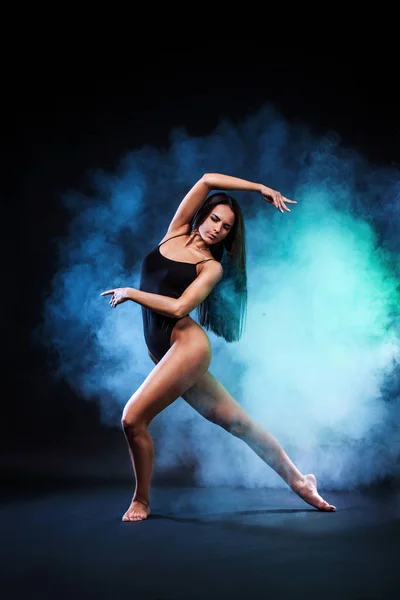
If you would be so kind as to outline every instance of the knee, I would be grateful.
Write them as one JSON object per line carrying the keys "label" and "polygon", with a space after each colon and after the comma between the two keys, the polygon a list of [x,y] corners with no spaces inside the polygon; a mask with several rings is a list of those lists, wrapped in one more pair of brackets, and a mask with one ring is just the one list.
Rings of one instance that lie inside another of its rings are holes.
{"label": "knee", "polygon": [[129,433],[131,437],[132,436],[138,435],[146,429],[147,429],[147,424],[144,418],[138,414],[133,411],[124,411],[121,420],[121,425],[125,433]]}

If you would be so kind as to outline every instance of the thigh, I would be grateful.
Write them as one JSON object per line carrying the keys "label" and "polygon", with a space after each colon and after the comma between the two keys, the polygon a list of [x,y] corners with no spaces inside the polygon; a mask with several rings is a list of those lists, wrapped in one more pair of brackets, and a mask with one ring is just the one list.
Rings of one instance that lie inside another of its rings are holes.
{"label": "thigh", "polygon": [[185,401],[204,417],[213,422],[229,429],[239,424],[243,425],[249,421],[249,417],[244,410],[221,383],[207,370],[187,391],[182,394]]}
{"label": "thigh", "polygon": [[[245,412],[224,386],[223,386],[208,369],[204,374],[201,375],[195,383],[182,394],[182,398],[201,415],[211,421],[222,424],[229,420],[230,422],[239,420],[243,421],[246,415]],[[159,362],[157,358],[148,351],[150,357],[155,364]]]}
{"label": "thigh", "polygon": [[132,396],[125,407],[122,419],[126,421],[139,419],[144,421],[148,424],[156,415],[179,397],[195,383],[204,373],[208,368],[211,359],[211,355],[208,337],[202,329],[196,324],[199,331],[186,328],[182,326],[172,337],[173,343],[168,351],[158,363],[155,359],[156,365],[145,380]]}

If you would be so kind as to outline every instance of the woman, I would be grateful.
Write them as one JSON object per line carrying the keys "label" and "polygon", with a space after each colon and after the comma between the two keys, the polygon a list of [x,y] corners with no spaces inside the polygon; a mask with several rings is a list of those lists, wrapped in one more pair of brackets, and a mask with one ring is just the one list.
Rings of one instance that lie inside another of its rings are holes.
{"label": "woman", "polygon": [[[156,415],[179,397],[183,398],[203,416],[243,440],[270,466],[280,475],[293,491],[308,503],[322,511],[337,510],[318,494],[314,474],[302,475],[286,454],[276,439],[251,419],[227,391],[208,370],[211,359],[211,349],[208,337],[201,325],[230,341],[240,339],[247,299],[244,226],[241,211],[237,202],[225,192],[217,192],[209,196],[212,190],[256,191],[281,212],[291,210],[285,205],[297,203],[284,197],[278,192],[261,184],[221,174],[210,173],[204,175],[183,198],[161,243],[145,257],[142,266],[140,289],[120,288],[104,291],[102,295],[111,295],[110,305],[114,308],[129,299],[142,306],[144,334],[150,357],[156,366],[126,404],[122,417],[122,424],[128,445],[136,480],[136,487],[131,504],[121,520],[136,521],[146,519],[150,513],[149,498],[154,452],[153,442],[148,429],[149,424]],[[198,307],[200,325],[188,315]],[[220,295],[226,281],[231,292]],[[227,267],[221,265],[222,258],[228,258]]]}

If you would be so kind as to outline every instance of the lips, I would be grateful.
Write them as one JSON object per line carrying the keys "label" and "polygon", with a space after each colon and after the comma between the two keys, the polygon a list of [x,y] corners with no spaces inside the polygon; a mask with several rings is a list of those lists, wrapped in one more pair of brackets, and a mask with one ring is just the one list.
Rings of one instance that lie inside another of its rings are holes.
{"label": "lips", "polygon": [[217,237],[210,233],[208,234],[210,238],[211,237],[213,239],[214,239]]}

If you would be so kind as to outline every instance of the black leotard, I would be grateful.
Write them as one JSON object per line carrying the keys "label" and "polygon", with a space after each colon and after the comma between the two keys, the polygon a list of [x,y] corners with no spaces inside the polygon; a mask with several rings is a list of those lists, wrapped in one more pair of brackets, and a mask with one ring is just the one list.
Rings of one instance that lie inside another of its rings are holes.
{"label": "black leotard", "polygon": [[[213,259],[206,259],[197,263],[182,262],[169,259],[161,254],[159,249],[162,244],[160,244],[146,255],[142,263],[140,285],[139,289],[150,293],[179,298],[186,288],[193,282],[197,275],[196,265]],[[165,316],[146,307],[142,306],[143,327],[145,339],[148,349],[159,361],[169,349],[172,330],[179,319]],[[161,243],[164,243],[175,237],[189,234],[178,234]]]}

